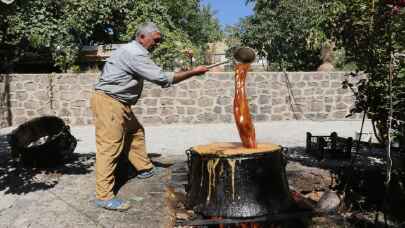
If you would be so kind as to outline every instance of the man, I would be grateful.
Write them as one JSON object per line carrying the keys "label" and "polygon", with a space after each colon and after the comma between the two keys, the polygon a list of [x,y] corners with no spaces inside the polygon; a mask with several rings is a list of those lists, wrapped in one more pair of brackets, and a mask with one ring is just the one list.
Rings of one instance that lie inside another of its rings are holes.
{"label": "man", "polygon": [[135,36],[135,39],[117,50],[107,59],[100,78],[95,87],[95,92],[91,99],[91,107],[93,112],[96,135],[96,206],[108,209],[121,211],[129,209],[129,203],[115,197],[113,190],[115,182],[114,171],[116,168],[118,159],[124,147],[128,146],[128,159],[138,172],[137,178],[147,178],[153,176],[153,171],[154,167],[145,150],[144,133],[144,128],[138,121],[131,110],[131,105],[135,105],[141,94],[144,80],[152,82],[165,88],[196,75],[200,75],[207,72],[208,68],[204,66],[199,66],[187,71],[172,73],[164,73],[161,68],[151,60],[149,51],[153,50],[157,46],[161,40],[161,33],[154,23],[149,22],[139,26]]}

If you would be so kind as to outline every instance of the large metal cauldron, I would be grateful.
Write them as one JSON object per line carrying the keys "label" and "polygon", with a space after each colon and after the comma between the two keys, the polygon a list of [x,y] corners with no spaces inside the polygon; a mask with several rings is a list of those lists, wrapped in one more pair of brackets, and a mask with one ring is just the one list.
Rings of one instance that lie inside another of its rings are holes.
{"label": "large metal cauldron", "polygon": [[62,162],[72,154],[77,144],[75,137],[71,135],[69,126],[65,125],[63,120],[55,116],[45,116],[41,117],[35,118],[22,124],[11,133],[9,137],[9,141],[11,149],[12,156],[21,160],[24,165],[38,167],[47,167],[56,165]]}
{"label": "large metal cauldron", "polygon": [[189,183],[187,187],[187,193],[188,207],[199,213],[209,217],[243,218],[260,216],[285,212],[291,207],[292,203],[285,171],[285,163],[280,146],[278,150],[261,153],[236,155],[223,157],[210,154],[200,154],[193,147],[186,152],[188,156],[189,174]]}

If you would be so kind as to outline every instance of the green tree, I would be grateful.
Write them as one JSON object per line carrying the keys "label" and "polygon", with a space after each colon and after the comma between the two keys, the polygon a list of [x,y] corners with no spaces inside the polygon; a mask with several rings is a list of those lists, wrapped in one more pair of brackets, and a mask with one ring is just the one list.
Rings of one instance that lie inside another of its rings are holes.
{"label": "green tree", "polygon": [[[118,1],[112,0],[63,0],[59,1],[45,0],[34,0],[30,1],[16,1],[10,5],[0,3],[0,50],[6,50],[7,54],[2,57],[2,62],[12,63],[18,61],[27,52],[46,52],[55,65],[64,70],[74,64],[78,57],[79,50],[82,45],[117,43],[125,42],[132,38],[138,24],[148,21],[152,21],[158,24],[165,36],[163,43],[156,51],[155,56],[156,60],[166,68],[172,68],[176,59],[185,59],[184,50],[192,49],[197,56],[204,50],[204,42],[211,41],[221,35],[218,23],[209,9],[200,6],[199,0],[191,1],[179,1],[157,0],[153,1],[141,0],[122,0]],[[181,12],[181,6],[185,6],[186,10]]]}
{"label": "green tree", "polygon": [[[388,138],[388,119],[390,115],[390,110],[394,109],[392,114],[394,118],[392,127],[399,133],[403,133],[405,117],[404,115],[405,99],[405,81],[404,62],[398,61],[394,62],[395,58],[394,54],[404,52],[405,48],[405,12],[401,5],[389,4],[386,3],[395,2],[400,3],[405,1],[359,0],[354,1],[344,0],[335,0],[341,6],[334,16],[335,19],[331,25],[331,30],[333,34],[337,39],[337,45],[345,48],[346,52],[346,60],[355,63],[360,71],[364,71],[368,77],[367,82],[361,82],[362,89],[354,94],[358,99],[355,107],[351,112],[366,112],[368,116],[372,121],[377,137],[382,143],[386,143]],[[389,99],[393,99],[392,107]],[[345,85],[354,86],[346,82]]]}
{"label": "green tree", "polygon": [[328,20],[327,16],[328,12],[331,8],[331,3],[322,3],[318,0],[273,0],[269,1],[265,0],[248,0],[247,3],[254,3],[254,15],[245,19],[241,24],[239,34],[242,44],[255,48],[258,52],[259,56],[264,58],[278,70],[313,70],[317,68],[321,62],[319,57],[322,44],[328,40],[323,28]]}

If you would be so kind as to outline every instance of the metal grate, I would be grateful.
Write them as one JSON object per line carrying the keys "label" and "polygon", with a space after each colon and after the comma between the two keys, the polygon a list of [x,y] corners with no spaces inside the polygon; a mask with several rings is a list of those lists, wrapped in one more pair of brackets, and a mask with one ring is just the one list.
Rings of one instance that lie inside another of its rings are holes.
{"label": "metal grate", "polygon": [[347,138],[342,138],[338,136],[336,132],[332,132],[331,135],[325,136],[314,136],[309,132],[307,132],[306,143],[306,152],[314,156],[319,159],[331,158],[334,159],[351,159],[351,153],[353,144],[353,140],[351,137]]}

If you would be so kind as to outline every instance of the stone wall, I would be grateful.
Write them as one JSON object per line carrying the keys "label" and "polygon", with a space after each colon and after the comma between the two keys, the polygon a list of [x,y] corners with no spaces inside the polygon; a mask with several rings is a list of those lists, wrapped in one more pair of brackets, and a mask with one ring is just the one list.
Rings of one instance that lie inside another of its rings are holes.
{"label": "stone wall", "polygon": [[[343,120],[353,102],[351,92],[340,88],[345,72],[322,73],[314,72],[296,72],[287,74],[276,72],[250,72],[247,78],[247,89],[251,113],[255,121],[288,120],[292,119],[307,120]],[[89,103],[93,85],[97,78],[98,74],[42,74],[38,75],[26,74],[17,75],[2,75],[0,79],[0,94],[3,99],[1,103],[0,122],[2,127],[13,125],[18,125],[32,118],[44,115],[55,115],[61,117],[70,125],[85,125],[93,123]],[[184,81],[170,88],[164,89],[146,82],[142,97],[133,109],[140,120],[146,125],[210,123],[226,123],[233,122],[234,72],[226,73],[212,73]]]}

